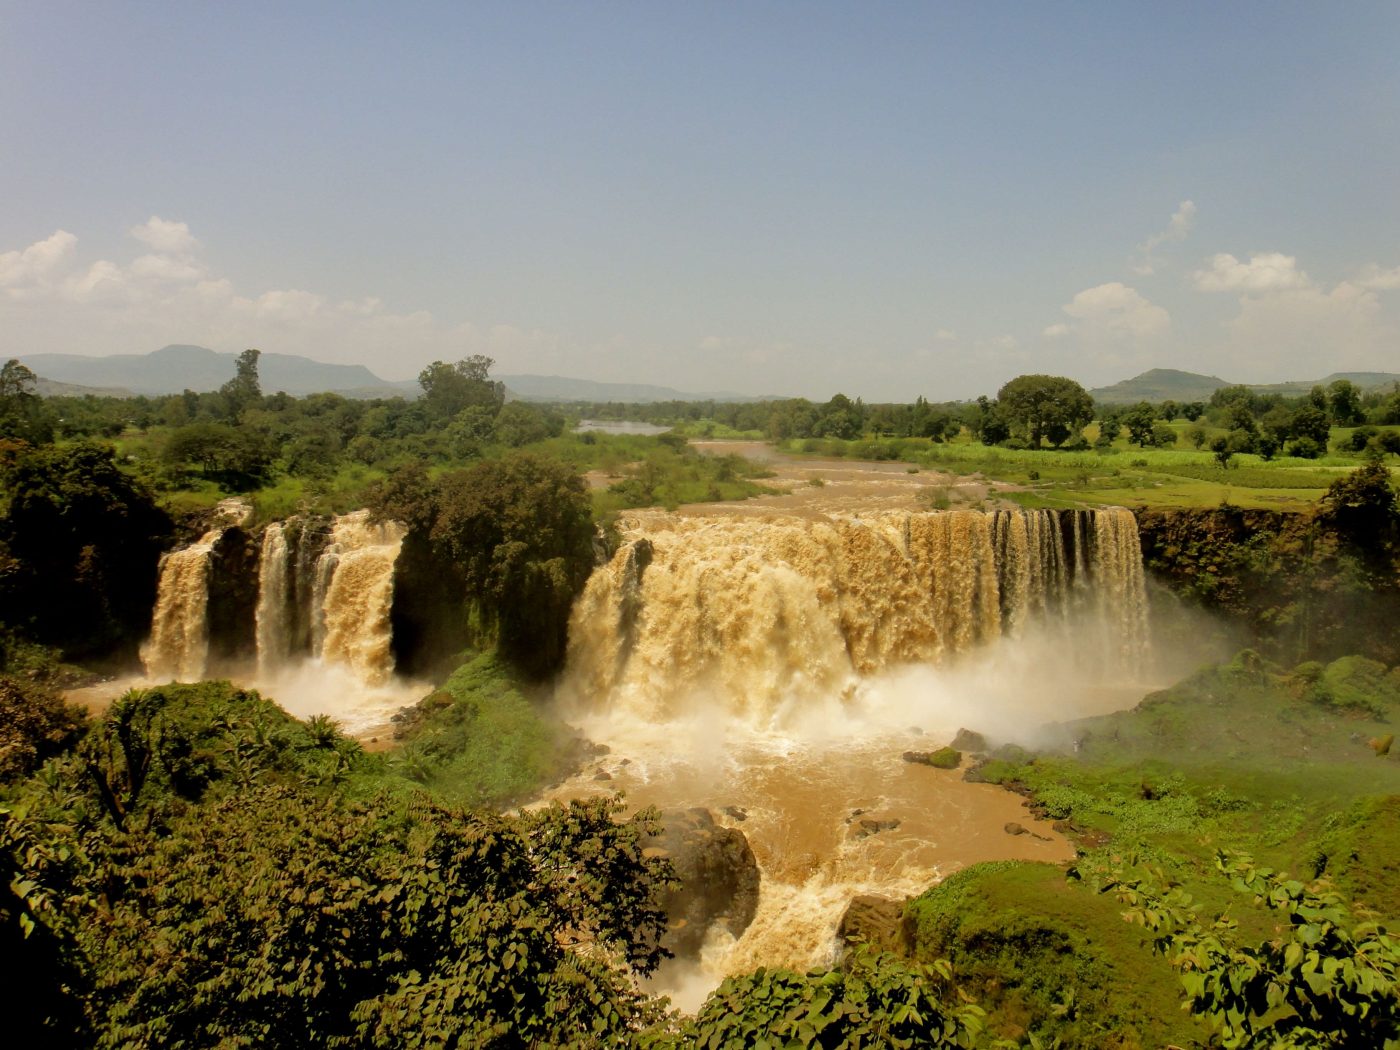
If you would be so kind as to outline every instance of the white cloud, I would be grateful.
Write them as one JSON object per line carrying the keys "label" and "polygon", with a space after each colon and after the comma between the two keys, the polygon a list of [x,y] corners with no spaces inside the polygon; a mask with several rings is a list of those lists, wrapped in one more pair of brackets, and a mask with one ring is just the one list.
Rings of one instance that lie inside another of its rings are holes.
{"label": "white cloud", "polygon": [[1053,339],[1062,338],[1071,334],[1071,326],[1065,323],[1057,323],[1047,326],[1042,332],[1042,336]]}
{"label": "white cloud", "polygon": [[[1151,302],[1134,289],[1119,282],[1109,282],[1079,292],[1061,309],[1075,321],[1070,327],[1078,334],[1095,338],[1143,340],[1162,335],[1171,327],[1170,316],[1166,310]],[[1047,329],[1045,334],[1055,337],[1069,333]]]}
{"label": "white cloud", "polygon": [[1400,266],[1389,269],[1383,269],[1373,263],[1362,269],[1355,283],[1362,288],[1374,290],[1400,290]]}
{"label": "white cloud", "polygon": [[935,333],[934,338],[941,342],[951,342],[956,341],[958,337],[955,331],[945,328],[940,328]]}
{"label": "white cloud", "polygon": [[158,253],[170,255],[191,255],[198,249],[199,243],[192,235],[186,222],[170,221],[153,215],[146,223],[133,227],[129,231],[130,235],[145,244]]}
{"label": "white cloud", "polygon": [[195,256],[200,245],[185,223],[154,218],[128,232],[150,250],[123,263],[105,259],[80,261],[77,237],[62,230],[23,249],[0,254],[0,341],[7,352],[50,350],[72,352],[145,352],[171,342],[201,344],[224,350],[250,346],[322,359],[365,362],[388,379],[413,371],[434,357],[449,360],[480,352],[502,360],[515,354],[533,365],[552,358],[558,368],[557,338],[502,325],[482,330],[469,324],[447,327],[425,311],[393,313],[376,296],[338,302],[304,289],[266,289],[244,294]]}
{"label": "white cloud", "polygon": [[1329,292],[1316,287],[1291,288],[1266,296],[1242,296],[1240,313],[1228,323],[1228,341],[1223,351],[1233,362],[1253,367],[1256,373],[1271,373],[1286,378],[1306,378],[1318,372],[1317,361],[1329,362],[1327,370],[1392,366],[1395,330],[1385,322],[1376,293],[1357,284],[1343,281]]}
{"label": "white cloud", "polygon": [[1197,271],[1192,275],[1194,286],[1201,291],[1216,292],[1262,293],[1304,288],[1312,284],[1307,274],[1298,268],[1296,257],[1275,252],[1252,255],[1246,264],[1227,252],[1211,256],[1209,268]]}
{"label": "white cloud", "polygon": [[1193,201],[1186,200],[1181,202],[1169,221],[1167,228],[1151,236],[1137,247],[1138,256],[1131,266],[1134,273],[1143,276],[1154,273],[1156,263],[1152,253],[1163,244],[1183,241],[1194,226],[1197,209]]}
{"label": "white cloud", "polygon": [[0,253],[0,288],[12,295],[23,295],[50,281],[72,258],[77,240],[76,236],[64,230],[58,230],[52,235],[21,250]]}

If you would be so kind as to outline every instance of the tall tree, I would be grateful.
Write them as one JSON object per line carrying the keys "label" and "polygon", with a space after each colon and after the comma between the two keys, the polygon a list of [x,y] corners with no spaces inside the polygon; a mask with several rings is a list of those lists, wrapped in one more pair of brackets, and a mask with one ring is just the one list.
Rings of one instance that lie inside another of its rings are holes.
{"label": "tall tree", "polygon": [[1093,418],[1093,400],[1080,384],[1069,378],[1036,374],[1016,377],[1003,386],[998,393],[998,401],[1004,415],[1013,425],[1022,429],[1033,447],[1039,448],[1043,437],[1050,437],[1056,446],[1071,434],[1077,432]]}
{"label": "tall tree", "polygon": [[234,421],[240,420],[245,409],[249,407],[261,398],[261,390],[258,372],[258,362],[261,350],[250,348],[244,350],[237,359],[235,376],[223,385],[220,390],[228,405],[229,415]]}

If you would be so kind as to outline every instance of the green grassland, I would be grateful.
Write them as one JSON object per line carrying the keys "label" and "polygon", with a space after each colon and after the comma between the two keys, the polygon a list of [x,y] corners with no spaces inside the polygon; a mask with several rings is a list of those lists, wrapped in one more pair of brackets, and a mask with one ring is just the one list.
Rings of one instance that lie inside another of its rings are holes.
{"label": "green grassland", "polygon": [[1082,856],[1068,873],[1044,864],[1002,863],[976,866],[937,885],[911,903],[908,910],[916,958],[946,957],[989,1011],[993,1030],[1012,1039],[1030,1032],[1047,1044],[1131,1047],[1200,1044],[1206,1033],[1181,1008],[1181,988],[1170,965],[1152,950],[1150,934],[1123,921],[1124,906],[1102,886],[1114,873],[1141,862],[1158,865],[1211,913],[1228,910],[1242,935],[1261,941],[1275,934],[1274,916],[1250,904],[1213,868],[1217,850],[1245,853],[1305,880],[1325,876],[1351,900],[1355,909],[1393,923],[1400,915],[1400,758],[1377,747],[1400,723],[1400,672],[1357,656],[1284,670],[1246,651],[1226,666],[1206,668],[1128,711],[1054,726],[1052,743],[1037,754],[1007,747],[968,775],[1026,793],[1036,809],[1078,840]]}
{"label": "green grassland", "polygon": [[[1333,452],[1313,460],[1282,456],[1266,461],[1257,455],[1238,454],[1223,468],[1212,453],[1188,447],[1139,449],[1120,438],[1107,448],[1072,451],[1016,449],[978,444],[965,435],[941,444],[913,438],[848,441],[817,438],[784,442],[780,448],[795,455],[905,461],[918,467],[964,475],[974,474],[1025,487],[1007,497],[1027,507],[1077,507],[1109,504],[1162,508],[1194,508],[1228,505],[1249,509],[1300,510],[1313,505],[1332,481],[1364,463],[1361,454]],[[1333,432],[1334,443],[1349,432],[1338,429]],[[1093,425],[1084,434],[1091,441],[1097,436]]]}

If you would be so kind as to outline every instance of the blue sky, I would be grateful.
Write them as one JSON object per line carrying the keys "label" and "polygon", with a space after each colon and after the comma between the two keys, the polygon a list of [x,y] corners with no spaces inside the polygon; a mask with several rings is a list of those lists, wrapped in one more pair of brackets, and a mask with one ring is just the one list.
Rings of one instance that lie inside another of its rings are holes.
{"label": "blue sky", "polygon": [[19,3],[0,2],[0,353],[132,353],[179,341],[363,363],[386,378],[408,378],[429,361],[488,352],[501,372],[537,372],[715,390],[892,399],[973,397],[1024,371],[1055,371],[1095,385],[1166,365],[1259,382],[1400,365],[1400,4],[903,4]]}

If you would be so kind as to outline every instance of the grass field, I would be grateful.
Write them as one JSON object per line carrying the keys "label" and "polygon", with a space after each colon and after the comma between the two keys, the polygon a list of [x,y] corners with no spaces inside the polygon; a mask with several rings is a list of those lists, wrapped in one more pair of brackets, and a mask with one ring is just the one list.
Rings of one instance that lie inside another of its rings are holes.
{"label": "grass field", "polygon": [[978,444],[965,437],[939,445],[916,439],[886,439],[875,441],[800,440],[783,443],[784,451],[800,455],[901,460],[924,468],[962,474],[974,474],[1027,487],[1010,497],[1027,507],[1070,507],[1108,504],[1162,508],[1212,507],[1226,504],[1249,509],[1299,510],[1314,504],[1334,480],[1362,465],[1362,455],[1334,452],[1315,460],[1281,456],[1267,462],[1257,455],[1236,454],[1228,467],[1221,467],[1213,454],[1188,448],[1140,449],[1121,440],[1103,450],[1064,451],[1011,449]]}

